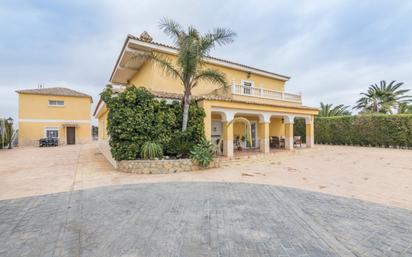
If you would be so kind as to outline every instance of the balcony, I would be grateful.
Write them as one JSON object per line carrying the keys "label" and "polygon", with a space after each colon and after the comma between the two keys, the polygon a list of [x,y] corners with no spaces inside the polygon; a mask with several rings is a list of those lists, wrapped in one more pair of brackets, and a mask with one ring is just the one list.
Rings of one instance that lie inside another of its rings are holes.
{"label": "balcony", "polygon": [[279,91],[251,86],[238,85],[234,84],[232,86],[232,94],[237,95],[248,96],[260,98],[270,99],[275,100],[288,101],[290,102],[301,103],[301,95],[299,94],[294,94],[281,91]]}

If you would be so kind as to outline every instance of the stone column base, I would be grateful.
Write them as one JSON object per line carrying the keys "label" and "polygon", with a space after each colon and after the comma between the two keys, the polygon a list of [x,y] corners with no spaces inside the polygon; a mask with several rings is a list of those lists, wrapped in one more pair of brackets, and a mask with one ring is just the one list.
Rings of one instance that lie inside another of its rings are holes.
{"label": "stone column base", "polygon": [[286,137],[285,140],[285,149],[288,150],[293,150],[294,147],[293,142],[294,144],[293,140],[293,137]]}
{"label": "stone column base", "polygon": [[266,139],[260,139],[260,151],[264,153],[269,153],[270,151],[269,138],[264,138]]}
{"label": "stone column base", "polygon": [[233,144],[233,140],[224,140],[223,143],[223,155],[227,157],[232,157],[234,155]]}

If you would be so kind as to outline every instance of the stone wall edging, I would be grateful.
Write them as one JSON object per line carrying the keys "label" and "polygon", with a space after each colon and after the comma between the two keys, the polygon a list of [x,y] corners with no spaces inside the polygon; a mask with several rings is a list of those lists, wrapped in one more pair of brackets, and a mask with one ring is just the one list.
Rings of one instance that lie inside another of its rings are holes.
{"label": "stone wall edging", "polygon": [[100,151],[103,155],[115,169],[117,169],[118,163],[113,157],[111,153],[110,147],[108,141],[106,140],[99,140],[98,145],[99,145],[99,149]]}
{"label": "stone wall edging", "polygon": [[163,159],[159,160],[125,160],[117,162],[117,170],[129,173],[142,174],[169,174],[181,172],[188,172],[193,171],[210,168],[215,168],[219,167],[220,160],[216,159],[206,168],[200,166],[195,163],[190,159]]}

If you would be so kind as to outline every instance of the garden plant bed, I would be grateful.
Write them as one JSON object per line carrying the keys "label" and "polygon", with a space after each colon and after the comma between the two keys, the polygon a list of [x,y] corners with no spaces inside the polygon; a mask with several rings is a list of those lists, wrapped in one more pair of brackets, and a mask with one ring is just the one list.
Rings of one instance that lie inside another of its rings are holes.
{"label": "garden plant bed", "polygon": [[[203,169],[207,169],[200,166],[195,163],[190,159],[162,159],[160,160],[124,160],[117,162],[117,169],[121,171],[129,173],[142,174],[169,174],[173,173],[194,171]],[[219,160],[214,160],[209,166],[208,168],[219,168]]]}

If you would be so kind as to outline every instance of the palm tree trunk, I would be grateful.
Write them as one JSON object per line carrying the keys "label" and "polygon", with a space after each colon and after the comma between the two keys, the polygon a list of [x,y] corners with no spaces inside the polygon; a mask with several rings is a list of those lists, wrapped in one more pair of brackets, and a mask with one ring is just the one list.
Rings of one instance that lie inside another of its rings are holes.
{"label": "palm tree trunk", "polygon": [[183,100],[183,116],[182,127],[182,131],[186,131],[188,122],[189,111],[190,103],[190,92],[189,92],[186,90],[185,89]]}

